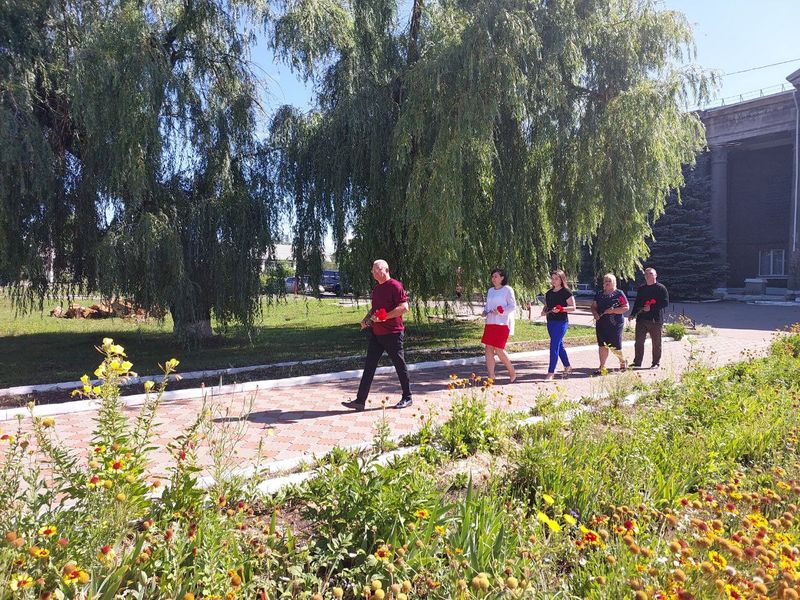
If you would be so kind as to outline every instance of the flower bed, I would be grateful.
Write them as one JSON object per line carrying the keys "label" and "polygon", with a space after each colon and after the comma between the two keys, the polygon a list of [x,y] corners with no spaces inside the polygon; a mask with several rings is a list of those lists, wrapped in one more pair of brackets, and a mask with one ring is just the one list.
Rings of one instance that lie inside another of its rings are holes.
{"label": "flower bed", "polygon": [[[168,481],[160,486],[147,478],[147,455],[162,384],[148,384],[152,397],[135,420],[127,421],[118,402],[119,385],[131,370],[122,348],[105,339],[99,375],[105,383],[80,391],[102,401],[87,461],[60,447],[50,417],[35,420],[36,455],[28,452],[32,440],[14,431],[2,431],[0,466],[0,598],[365,598],[369,600],[526,597],[601,598],[796,598],[800,592],[800,551],[797,547],[800,470],[797,460],[800,390],[800,331],[777,339],[769,356],[713,371],[697,367],[682,380],[648,388],[631,408],[612,401],[567,423],[554,414],[532,426],[492,406],[505,400],[483,381],[454,382],[452,393],[460,395],[448,422],[439,428],[423,418],[421,430],[407,441],[419,444],[418,450],[380,466],[373,455],[333,451],[308,482],[269,497],[255,497],[256,480],[223,479],[204,489],[198,483],[197,444],[207,443],[221,456],[231,443],[213,432],[206,410],[170,445],[174,460]],[[471,473],[452,469],[455,460],[466,461],[476,453],[491,458]],[[376,430],[383,450],[387,435],[385,422]],[[43,477],[42,460],[49,463],[49,477]],[[178,361],[168,361],[166,371],[175,370]]]}

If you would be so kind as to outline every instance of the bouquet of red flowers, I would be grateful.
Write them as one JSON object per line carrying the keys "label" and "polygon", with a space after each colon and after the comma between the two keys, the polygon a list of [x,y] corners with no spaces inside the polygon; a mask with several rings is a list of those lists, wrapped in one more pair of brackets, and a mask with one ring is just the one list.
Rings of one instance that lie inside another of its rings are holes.
{"label": "bouquet of red flowers", "polygon": [[656,301],[656,299],[650,299],[646,301],[645,301],[644,305],[646,306],[650,306],[655,305]]}
{"label": "bouquet of red flowers", "polygon": [[497,311],[499,314],[503,314],[504,312],[504,310],[502,306],[500,305],[497,306]]}
{"label": "bouquet of red flowers", "polygon": [[383,308],[379,308],[379,309],[375,311],[374,315],[377,320],[380,321],[385,321],[387,318],[387,311]]}
{"label": "bouquet of red flowers", "polygon": [[553,312],[558,313],[562,312],[564,309],[564,307],[562,305],[558,304],[554,306],[554,307],[552,310]]}

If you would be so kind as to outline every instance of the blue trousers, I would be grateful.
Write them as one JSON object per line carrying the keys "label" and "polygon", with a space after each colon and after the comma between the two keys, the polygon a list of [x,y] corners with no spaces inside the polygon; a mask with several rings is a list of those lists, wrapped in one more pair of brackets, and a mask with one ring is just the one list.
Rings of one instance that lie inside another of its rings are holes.
{"label": "blue trousers", "polygon": [[568,328],[568,320],[560,321],[551,320],[547,322],[547,327],[550,338],[550,356],[548,373],[554,373],[557,365],[559,357],[565,367],[569,367],[570,363],[563,343],[564,338]]}

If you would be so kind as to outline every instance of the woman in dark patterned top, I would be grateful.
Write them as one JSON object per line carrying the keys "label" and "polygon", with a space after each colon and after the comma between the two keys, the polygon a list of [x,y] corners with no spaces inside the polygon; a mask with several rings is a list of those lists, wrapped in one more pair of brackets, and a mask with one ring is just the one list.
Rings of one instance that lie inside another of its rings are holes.
{"label": "woman in dark patterned top", "polygon": [[568,326],[568,314],[576,309],[574,297],[569,287],[567,278],[563,270],[557,270],[550,273],[551,287],[545,294],[545,303],[541,314],[547,316],[547,327],[550,340],[550,357],[548,370],[545,380],[553,380],[558,360],[560,358],[564,367],[565,375],[571,373],[571,366],[563,342]]}
{"label": "woman in dark patterned top", "polygon": [[616,288],[616,277],[608,272],[603,278],[603,290],[596,294],[591,306],[591,310],[596,324],[596,336],[599,349],[599,357],[600,365],[595,374],[601,375],[606,373],[605,363],[611,350],[619,360],[620,370],[624,371],[627,367],[622,351],[622,334],[624,326],[624,314],[629,308],[627,299],[622,291]]}

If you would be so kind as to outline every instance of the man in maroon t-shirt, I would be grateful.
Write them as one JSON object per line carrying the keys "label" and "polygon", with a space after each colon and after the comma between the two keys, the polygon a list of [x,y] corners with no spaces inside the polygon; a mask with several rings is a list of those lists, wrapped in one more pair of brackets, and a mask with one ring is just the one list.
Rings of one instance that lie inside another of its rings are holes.
{"label": "man in maroon t-shirt", "polygon": [[384,260],[376,260],[372,267],[372,276],[378,282],[372,291],[371,309],[360,323],[362,329],[371,328],[366,361],[356,399],[350,402],[342,402],[346,407],[364,410],[371,385],[378,363],[384,352],[388,354],[394,365],[402,388],[402,398],[394,407],[400,409],[413,405],[407,368],[404,358],[404,328],[402,316],[408,309],[408,297],[401,283],[390,276],[388,263]]}

